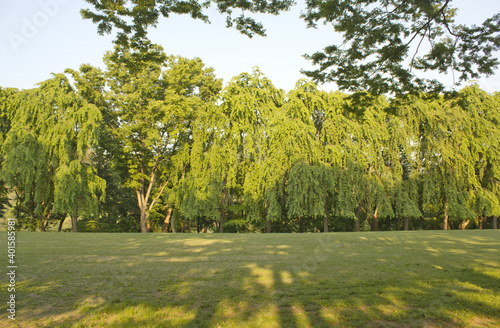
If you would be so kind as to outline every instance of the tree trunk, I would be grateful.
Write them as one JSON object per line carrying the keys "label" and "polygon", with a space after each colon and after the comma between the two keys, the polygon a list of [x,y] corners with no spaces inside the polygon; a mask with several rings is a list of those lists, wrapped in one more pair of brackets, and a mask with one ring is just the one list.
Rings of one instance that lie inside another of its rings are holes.
{"label": "tree trunk", "polygon": [[171,227],[172,233],[176,233],[175,223],[176,215],[177,217],[177,213],[175,210],[173,216],[172,214]]}
{"label": "tree trunk", "polygon": [[165,219],[163,225],[162,233],[168,232],[169,224],[170,226],[170,221],[172,214],[172,208],[169,208],[167,211]]}
{"label": "tree trunk", "polygon": [[148,228],[146,212],[146,208],[144,207],[140,207],[140,215],[141,213],[140,219],[140,223],[141,233],[146,233],[148,232]]}
{"label": "tree trunk", "polygon": [[497,216],[494,216],[493,219],[493,229],[498,229],[498,220]]}
{"label": "tree trunk", "polygon": [[226,173],[223,180],[223,192],[221,201],[219,227],[220,234],[221,232],[222,234],[224,229],[223,226],[225,219],[226,210],[225,205],[226,205],[227,191],[226,187],[227,181],[227,173]]}
{"label": "tree trunk", "polygon": [[449,221],[448,212],[448,201],[446,201],[444,211],[444,217],[443,226],[443,230],[448,230]]}
{"label": "tree trunk", "polygon": [[43,232],[47,231],[48,221],[48,219],[44,219],[40,227],[40,231]]}
{"label": "tree trunk", "polygon": [[141,190],[136,190],[138,202],[138,204],[140,211],[140,223],[141,233],[146,233],[149,231],[150,225],[148,222],[147,207],[147,203],[144,194],[144,186],[142,186]]}
{"label": "tree trunk", "polygon": [[271,228],[270,221],[266,216],[265,223],[266,221],[266,233],[270,233],[271,232]]}
{"label": "tree trunk", "polygon": [[484,218],[481,216],[479,216],[478,221],[479,229],[483,229],[484,222]]}
{"label": "tree trunk", "polygon": [[404,222],[404,228],[403,228],[406,232],[409,228],[409,217],[405,217]]}
{"label": "tree trunk", "polygon": [[221,201],[220,215],[219,226],[219,232],[222,233],[224,232],[224,228],[223,226],[225,221],[226,215],[226,203],[227,191],[228,190],[224,189]]}
{"label": "tree trunk", "polygon": [[60,220],[58,228],[58,232],[61,232],[62,230],[62,228],[66,218],[66,216],[62,216],[64,217]]}
{"label": "tree trunk", "polygon": [[470,220],[463,220],[461,224],[460,222],[459,228],[463,230],[465,230],[468,225],[470,222]]}
{"label": "tree trunk", "polygon": [[75,210],[75,213],[71,216],[72,228],[72,232],[77,232],[77,226],[78,214],[78,210]]}
{"label": "tree trunk", "polygon": [[356,232],[360,232],[361,221],[360,218],[360,208],[358,208],[360,207],[356,208],[356,214],[355,212],[356,217],[355,226],[355,230]]}
{"label": "tree trunk", "polygon": [[374,215],[372,219],[372,231],[379,231],[378,218],[378,207],[375,211]]}
{"label": "tree trunk", "polygon": [[223,226],[225,218],[225,209],[223,208],[222,207],[220,215],[219,228],[219,232],[222,233],[223,233],[224,229]]}
{"label": "tree trunk", "polygon": [[323,224],[323,232],[327,233],[328,232],[329,232],[328,222],[329,220],[329,208],[328,197],[326,197],[325,202],[325,214]]}

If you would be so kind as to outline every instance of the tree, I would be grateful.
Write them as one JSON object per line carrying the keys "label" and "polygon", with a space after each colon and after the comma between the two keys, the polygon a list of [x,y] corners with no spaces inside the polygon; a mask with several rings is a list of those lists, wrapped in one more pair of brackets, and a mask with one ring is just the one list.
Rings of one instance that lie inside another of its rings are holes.
{"label": "tree", "polygon": [[[498,124],[494,118],[498,113],[498,109],[500,104],[498,94],[496,96],[490,95],[483,91],[476,85],[472,85],[460,90],[456,97],[451,100],[455,111],[460,111],[464,113],[469,124],[464,127],[468,127],[462,141],[462,144],[467,144],[469,152],[470,169],[468,173],[471,184],[469,192],[470,198],[469,207],[476,213],[476,223],[482,229],[488,217],[497,217],[500,213],[500,199],[498,191],[498,184],[499,178],[497,170],[500,147],[499,141],[497,137],[499,135]],[[465,228],[471,220],[462,221],[461,227]]]}
{"label": "tree", "polygon": [[212,101],[221,88],[221,81],[215,78],[213,69],[205,68],[200,59],[189,60],[181,57],[167,57],[161,47],[148,43],[148,47],[136,48],[118,45],[114,52],[106,54],[105,61],[108,67],[107,77],[110,89],[109,98],[120,122],[113,132],[123,148],[122,153],[127,169],[127,181],[125,185],[135,191],[140,212],[140,222],[141,232],[151,231],[151,223],[149,219],[149,213],[171,182],[182,180],[186,176],[189,164],[190,145],[192,141],[192,124],[199,112],[204,110],[208,102]]}
{"label": "tree", "polygon": [[[12,96],[17,93],[17,89],[7,88],[5,89],[0,87],[0,150],[2,146],[11,127],[13,112],[11,104]],[[4,210],[9,201],[8,196],[8,191],[3,180],[0,178],[0,213]],[[0,168],[3,163],[3,157],[0,160]]]}
{"label": "tree", "polygon": [[430,80],[416,76],[416,71],[458,72],[458,83],[484,75],[492,75],[499,64],[499,60],[495,53],[500,49],[500,13],[494,15],[479,26],[467,26],[453,23],[457,8],[452,8],[450,0],[432,0],[416,1],[392,0],[306,0],[307,10],[302,16],[310,27],[315,27],[319,21],[332,25],[336,31],[342,34],[343,44],[327,46],[321,51],[305,56],[314,64],[319,65],[319,69],[303,72],[317,81],[324,82],[334,81],[342,90],[367,91],[374,95],[387,93],[402,94],[408,92],[421,91],[438,92],[443,90],[444,86],[436,80]]}
{"label": "tree", "polygon": [[[126,45],[131,41],[137,45],[141,45],[147,38],[147,28],[156,27],[159,21],[160,14],[167,19],[170,14],[188,14],[194,19],[199,19],[209,24],[209,18],[203,11],[212,5],[216,6],[220,14],[226,15],[226,23],[227,27],[235,26],[238,31],[250,37],[256,34],[264,37],[265,33],[264,26],[243,12],[278,15],[280,12],[288,10],[294,4],[294,0],[253,0],[249,1],[223,0],[198,1],[160,0],[146,1],[132,0],[107,1],[103,0],[85,0],[94,6],[95,11],[88,9],[81,9],[82,17],[98,24],[98,31],[99,35],[108,34],[115,28],[119,30],[116,41],[117,44]],[[234,9],[243,11],[237,18],[232,16]]]}
{"label": "tree", "polygon": [[77,220],[80,215],[95,215],[100,195],[104,192],[104,181],[96,175],[92,162],[93,147],[96,143],[101,118],[100,111],[94,106],[78,96],[66,77],[61,74],[55,74],[53,78],[41,83],[39,88],[28,90],[18,93],[12,104],[15,113],[12,125],[2,149],[5,160],[2,170],[2,175],[6,182],[17,194],[20,207],[35,224],[27,224],[32,228],[37,224],[44,231],[57,214],[61,214],[63,220],[68,213],[72,219],[73,231],[77,232]]}
{"label": "tree", "polygon": [[[235,192],[235,197],[244,198],[248,218],[253,222],[259,224],[266,220],[266,231],[270,229],[264,201],[266,192],[274,185],[270,176],[272,171],[266,171],[270,149],[269,144],[271,126],[271,121],[285,101],[283,91],[276,89],[271,82],[258,68],[254,68],[253,73],[243,73],[232,79],[221,94],[221,110],[227,118],[228,126],[223,130],[225,135],[223,142],[227,143],[227,149],[231,155],[227,172],[225,192],[232,188]],[[223,222],[225,212],[223,203],[221,213],[221,222]],[[224,196],[222,200],[224,201],[228,198]]]}
{"label": "tree", "polygon": [[189,171],[187,177],[181,181],[177,188],[177,208],[180,215],[188,220],[188,227],[191,221],[199,220],[206,232],[209,224],[220,222],[221,212],[221,203],[225,190],[224,179],[227,184],[227,176],[231,157],[228,145],[224,142],[225,130],[229,124],[227,118],[215,104],[210,104],[205,111],[200,112],[193,124],[193,131],[192,135],[193,143],[191,149],[189,161]]}
{"label": "tree", "polygon": [[[475,162],[471,152],[471,146],[474,141],[474,136],[471,132],[473,123],[465,111],[453,107],[451,102],[448,98],[442,96],[432,99],[428,99],[421,105],[422,115],[420,121],[419,148],[418,154],[421,167],[422,187],[422,212],[429,217],[443,217],[443,230],[449,229],[454,220],[466,220],[474,218],[474,214],[469,207],[470,193],[476,183],[474,171]],[[419,102],[415,100],[414,107]]]}
{"label": "tree", "polygon": [[139,214],[135,201],[134,191],[124,186],[123,182],[126,178],[127,170],[119,139],[113,133],[120,123],[116,112],[111,103],[107,100],[108,95],[106,87],[107,82],[105,72],[98,68],[83,63],[78,71],[70,69],[64,71],[71,75],[78,95],[100,110],[102,118],[98,136],[98,142],[93,148],[92,161],[98,176],[106,181],[105,200],[100,203],[98,215],[81,222],[82,230],[87,231],[135,231],[140,230],[138,224],[133,218],[137,218]]}

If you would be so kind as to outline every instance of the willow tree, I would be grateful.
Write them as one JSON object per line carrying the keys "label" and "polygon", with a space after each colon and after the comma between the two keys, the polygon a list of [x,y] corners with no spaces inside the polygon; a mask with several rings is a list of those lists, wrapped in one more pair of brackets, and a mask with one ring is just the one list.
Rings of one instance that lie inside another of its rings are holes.
{"label": "willow tree", "polygon": [[135,191],[140,212],[140,222],[141,232],[151,231],[151,223],[149,219],[149,212],[153,207],[171,182],[184,178],[189,164],[189,148],[191,143],[192,123],[199,111],[203,110],[206,102],[211,100],[221,87],[221,81],[216,79],[211,68],[206,69],[200,59],[189,60],[181,57],[167,57],[161,47],[148,43],[147,47],[136,48],[125,46],[116,46],[115,51],[107,54],[105,60],[108,69],[107,74],[108,85],[110,89],[109,98],[120,122],[114,130],[114,134],[122,146],[122,155],[128,171],[126,185]]}
{"label": "willow tree", "polygon": [[[288,99],[284,108],[287,118],[282,121],[281,128],[290,133],[287,139],[291,137],[296,140],[287,143],[295,147],[288,147],[289,159],[294,168],[302,162],[311,164],[310,168],[312,176],[308,178],[304,176],[305,180],[300,181],[301,177],[291,174],[293,170],[291,166],[287,167],[290,172],[287,184],[288,195],[287,204],[293,206],[288,208],[288,218],[297,217],[297,205],[301,202],[297,198],[301,191],[294,188],[303,184],[305,194],[314,193],[305,197],[321,197],[320,203],[324,208],[319,212],[315,207],[307,206],[303,209],[310,214],[301,213],[300,218],[307,217],[311,218],[319,215],[323,216],[323,231],[328,233],[329,218],[333,201],[334,180],[331,169],[332,161],[326,160],[324,147],[328,145],[323,134],[327,114],[331,110],[328,106],[326,93],[318,89],[317,85],[306,80],[299,80],[296,84],[294,89],[288,93]],[[308,186],[312,183],[317,183],[319,188],[313,191]]]}
{"label": "willow tree", "polygon": [[457,220],[466,220],[474,217],[474,213],[470,209],[468,205],[470,198],[469,190],[474,186],[474,162],[470,152],[471,138],[471,122],[463,110],[457,110],[451,106],[451,102],[443,97],[435,99],[428,99],[422,103],[422,116],[420,130],[419,151],[418,155],[422,165],[422,209],[427,216],[443,216],[443,230],[450,228],[450,217]]}
{"label": "willow tree", "polygon": [[[468,123],[466,133],[463,138],[462,144],[467,144],[469,168],[468,179],[471,181],[469,189],[470,198],[469,207],[476,213],[476,222],[481,229],[485,222],[487,217],[497,217],[500,213],[500,209],[498,187],[498,174],[497,167],[499,162],[500,146],[499,140],[495,136],[499,135],[500,131],[498,128],[498,109],[500,105],[500,97],[491,95],[483,91],[476,85],[472,85],[461,90],[452,100],[453,110],[463,112]],[[470,221],[468,220],[462,222],[461,227],[465,228]]]}
{"label": "willow tree", "polygon": [[[228,121],[228,127],[224,130],[226,143],[232,157],[230,170],[224,179],[225,189],[223,197],[223,202],[227,200],[229,195],[227,193],[228,188],[233,188],[236,193],[235,197],[240,197],[245,199],[249,219],[260,224],[265,216],[264,194],[272,184],[265,180],[267,175],[263,170],[268,159],[270,126],[271,119],[275,112],[283,105],[284,99],[283,92],[275,88],[272,84],[262,73],[258,68],[254,68],[252,74],[243,73],[232,79],[221,94],[221,109]],[[225,214],[224,203],[220,213]],[[221,215],[221,225],[225,216]]]}
{"label": "willow tree", "polygon": [[410,220],[422,217],[422,213],[420,209],[420,188],[422,163],[417,155],[419,152],[421,125],[423,117],[422,111],[425,109],[425,100],[410,95],[410,96],[393,99],[387,111],[391,114],[388,118],[387,127],[389,134],[388,145],[392,145],[392,160],[394,184],[393,188],[392,199],[394,214],[397,219],[397,229],[401,230],[401,222],[403,219],[403,230],[409,230]]}
{"label": "willow tree", "polygon": [[55,213],[71,216],[73,231],[77,231],[77,220],[80,215],[96,215],[99,198],[104,192],[104,181],[98,177],[92,164],[93,147],[96,143],[101,117],[100,111],[77,95],[65,76],[61,74],[55,74],[52,79],[42,82],[38,88],[20,92],[13,103],[15,113],[12,126],[2,147],[5,160],[2,170],[2,174],[6,182],[16,191],[23,206],[28,209],[33,220],[37,221],[43,231]]}
{"label": "willow tree", "polygon": [[272,113],[266,133],[267,143],[266,153],[263,161],[254,164],[252,173],[246,182],[254,181],[254,190],[260,190],[259,196],[263,201],[266,229],[269,233],[271,223],[287,219],[286,211],[287,186],[291,169],[297,162],[318,163],[319,154],[314,125],[308,124],[306,116],[301,116],[297,111],[301,112],[297,106],[287,102],[284,106],[279,108]]}
{"label": "willow tree", "polygon": [[113,110],[112,103],[108,101],[106,73],[101,69],[84,63],[78,70],[67,69],[64,73],[71,74],[78,95],[89,103],[94,105],[100,110],[102,118],[98,136],[98,142],[93,148],[93,162],[98,175],[106,181],[106,188],[105,199],[99,207],[99,213],[95,227],[97,231],[115,231],[121,229],[127,231],[137,231],[137,225],[132,219],[138,217],[138,212],[133,191],[124,186],[123,182],[126,177],[127,171],[122,155],[120,141],[113,133],[119,124],[117,112]]}
{"label": "willow tree", "polygon": [[378,218],[393,215],[390,203],[390,195],[392,176],[392,165],[394,154],[392,147],[388,142],[387,117],[385,110],[388,105],[386,99],[382,97],[374,97],[366,93],[359,93],[349,96],[338,94],[330,94],[329,101],[334,105],[326,116],[323,131],[324,155],[334,166],[338,185],[336,195],[335,212],[337,216],[354,218],[356,222],[355,229],[360,231],[360,224],[364,218],[370,220],[373,229],[378,229]]}
{"label": "willow tree", "polygon": [[299,222],[299,231],[303,233],[304,227],[305,219],[313,219],[320,216],[323,220],[323,231],[328,233],[328,220],[329,210],[327,200],[333,192],[334,185],[334,181],[332,173],[328,168],[323,165],[309,165],[303,162],[299,162],[294,165],[290,171],[287,183],[287,214],[290,219],[294,218],[298,218]]}
{"label": "willow tree", "polygon": [[[227,183],[227,173],[233,167],[231,160],[233,160],[229,146],[225,141],[226,129],[229,125],[227,117],[222,113],[219,106],[207,104],[206,111],[200,112],[193,124],[192,143],[189,160],[189,171],[186,178],[179,185],[176,193],[177,201],[177,208],[179,215],[187,219],[189,223],[194,220],[199,220],[203,226],[203,230],[207,231],[208,226],[220,221],[221,211],[220,207]],[[175,224],[172,220],[170,224]]]}
{"label": "willow tree", "polygon": [[[11,122],[13,114],[11,103],[12,97],[17,91],[16,89],[8,88],[0,88],[0,150],[2,146],[11,127]],[[0,178],[0,213],[4,208],[4,206],[8,204],[8,199],[7,195],[8,191],[3,180]],[[0,158],[0,167],[3,162],[3,158]]]}

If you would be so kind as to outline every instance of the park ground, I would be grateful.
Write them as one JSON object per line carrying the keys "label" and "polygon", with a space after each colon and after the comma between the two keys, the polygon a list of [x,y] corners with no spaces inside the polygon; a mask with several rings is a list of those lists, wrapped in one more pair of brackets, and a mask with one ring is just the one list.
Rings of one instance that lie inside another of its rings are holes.
{"label": "park ground", "polygon": [[[4,273],[1,281],[0,326],[9,327],[289,327],[500,327],[500,230],[467,230],[463,231],[436,231],[288,234],[161,234],[49,233],[19,232],[16,236],[16,321],[7,319],[8,282]],[[7,232],[1,232],[0,239],[4,253],[1,270],[7,270]]]}

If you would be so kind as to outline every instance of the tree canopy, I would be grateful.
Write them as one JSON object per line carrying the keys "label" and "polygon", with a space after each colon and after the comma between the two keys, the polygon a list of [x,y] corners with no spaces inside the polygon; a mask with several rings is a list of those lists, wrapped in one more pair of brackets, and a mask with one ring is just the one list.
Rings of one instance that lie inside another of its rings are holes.
{"label": "tree canopy", "polygon": [[258,69],[236,76],[224,89],[211,68],[206,68],[200,60],[165,55],[160,47],[150,44],[147,49],[120,46],[106,55],[107,68],[103,71],[84,64],[78,71],[66,70],[73,80],[59,73],[36,89],[18,91],[2,89],[2,181],[15,200],[13,212],[25,229],[44,229],[68,216],[85,231],[245,231],[282,232],[423,229],[441,229],[491,226],[491,218],[500,215],[499,126],[500,94],[488,94],[473,84],[454,94],[439,95],[413,94],[392,98],[362,92],[349,95],[338,92],[324,92],[314,83],[301,79],[289,93],[279,89]]}
{"label": "tree canopy", "polygon": [[[147,31],[149,27],[157,27],[160,15],[167,18],[172,14],[185,14],[208,23],[209,19],[204,11],[212,5],[216,6],[219,13],[226,16],[226,27],[234,27],[242,33],[250,37],[256,34],[265,36],[265,27],[253,18],[248,16],[244,12],[255,14],[268,14],[277,15],[281,12],[287,10],[294,4],[294,0],[255,0],[247,1],[225,0],[195,1],[161,0],[144,1],[138,0],[120,0],[116,1],[96,0],[85,0],[94,6],[95,11],[88,9],[81,9],[83,19],[90,19],[98,25],[98,34],[110,34],[113,28],[119,29],[116,43],[126,43],[130,40],[139,42],[147,38]],[[234,16],[232,11],[241,10],[241,14]]]}
{"label": "tree canopy", "polygon": [[482,75],[492,75],[500,62],[496,53],[500,48],[500,13],[495,14],[480,25],[467,26],[455,23],[457,8],[452,7],[452,0],[427,0],[423,1],[387,0],[307,0],[307,10],[302,16],[311,28],[321,21],[332,26],[336,32],[342,33],[343,43],[326,46],[323,50],[307,56],[313,63],[319,65],[318,69],[304,72],[318,81],[335,81],[341,89],[355,91],[366,90],[373,94],[395,93],[399,94],[417,90],[437,92],[442,91],[444,87],[439,81],[426,79],[417,75],[417,71],[434,71],[453,74],[457,72],[457,82],[464,82]]}
{"label": "tree canopy", "polygon": [[[425,77],[425,71],[451,74],[456,84],[480,77],[492,75],[499,65],[498,54],[500,47],[500,13],[495,13],[481,24],[467,26],[455,22],[457,11],[451,0],[423,0],[419,1],[389,0],[306,0],[306,7],[301,16],[309,27],[316,27],[319,22],[332,26],[334,31],[341,34],[343,39],[342,44],[332,44],[317,52],[305,55],[318,68],[302,71],[317,82],[335,82],[341,90],[356,91],[367,91],[374,95],[387,94],[403,94],[409,92],[440,92],[446,89],[442,82]],[[227,27],[235,26],[240,32],[249,36],[258,35],[265,36],[265,27],[244,13],[263,13],[277,15],[295,5],[293,0],[211,1],[167,1],[163,0],[149,1],[125,0],[115,1],[85,0],[95,8],[81,10],[83,18],[91,20],[98,25],[98,34],[112,33],[113,28],[119,30],[115,42],[119,44],[133,43],[139,45],[146,43],[148,28],[157,26],[160,16],[168,17],[172,14],[189,14],[192,18],[209,22],[205,9],[212,5],[216,6],[220,14],[226,15]],[[239,16],[233,16],[235,10],[243,11]]]}

